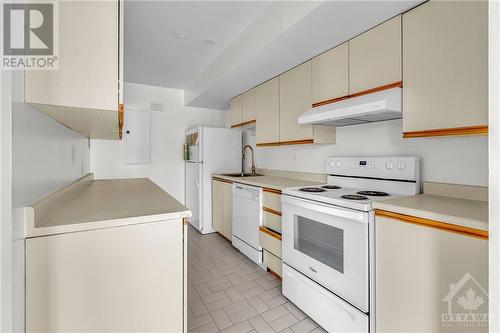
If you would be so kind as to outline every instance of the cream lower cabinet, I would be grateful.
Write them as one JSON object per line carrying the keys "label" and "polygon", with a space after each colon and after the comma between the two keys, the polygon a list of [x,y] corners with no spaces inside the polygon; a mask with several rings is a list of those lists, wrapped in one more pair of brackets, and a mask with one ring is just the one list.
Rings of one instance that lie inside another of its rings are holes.
{"label": "cream lower cabinet", "polygon": [[312,65],[310,60],[280,75],[280,123],[279,132],[280,144],[297,144],[320,143],[335,143],[335,127],[329,126],[303,125],[298,125],[297,118],[307,110],[311,108],[312,102]]}
{"label": "cream lower cabinet", "polygon": [[349,46],[349,94],[354,94],[371,89],[395,83],[399,85],[402,78],[402,74],[401,65],[402,61],[401,34],[401,14],[391,19],[352,39],[348,42]]}
{"label": "cream lower cabinet", "polygon": [[280,191],[264,188],[263,191],[263,226],[260,227],[259,238],[260,244],[263,249],[263,257],[264,263],[268,269],[280,276],[282,276],[282,249],[281,226],[281,196]]}
{"label": "cream lower cabinet", "polygon": [[488,1],[429,1],[408,12],[403,15],[403,75],[404,79],[403,100],[403,131],[405,137],[478,134],[486,134],[488,122]]}
{"label": "cream lower cabinet", "polygon": [[313,104],[349,95],[349,52],[348,43],[344,43],[312,59],[312,100]]}
{"label": "cream lower cabinet", "polygon": [[279,142],[280,118],[279,80],[279,76],[256,87],[256,112],[257,116],[256,123],[256,144],[263,144],[275,142]]}
{"label": "cream lower cabinet", "polygon": [[123,0],[97,2],[77,1],[57,1],[59,16],[58,42],[58,70],[33,70],[25,72],[25,102],[70,128],[89,138],[98,139],[120,139],[122,118],[120,106],[123,102],[122,86],[123,74],[123,45],[122,41],[123,29]]}
{"label": "cream lower cabinet", "polygon": [[376,229],[376,283],[376,332],[384,333],[389,332],[457,332],[463,330],[469,332],[487,332],[488,330],[484,317],[488,312],[488,240],[452,232],[415,224],[392,218],[377,216],[375,225]]}
{"label": "cream lower cabinet", "polygon": [[212,221],[214,230],[229,240],[232,240],[232,205],[233,201],[232,184],[227,182],[214,179],[212,183]]}
{"label": "cream lower cabinet", "polygon": [[186,227],[181,219],[171,220],[32,238],[26,239],[26,332],[185,332],[184,317],[184,283]]}

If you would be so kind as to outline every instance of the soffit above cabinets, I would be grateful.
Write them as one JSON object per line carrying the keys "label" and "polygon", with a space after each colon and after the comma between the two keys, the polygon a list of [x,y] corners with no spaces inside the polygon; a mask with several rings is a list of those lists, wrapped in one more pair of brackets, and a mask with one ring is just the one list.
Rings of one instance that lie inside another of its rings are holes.
{"label": "soffit above cabinets", "polygon": [[[244,92],[349,39],[393,17],[414,7],[423,1],[419,0],[401,1],[279,1],[249,2],[220,1],[210,2],[210,6],[217,9],[204,8],[203,2],[159,1],[126,1],[125,8],[125,81],[185,90],[185,104],[189,106],[227,110],[229,99]],[[177,30],[188,33],[188,38],[181,40],[174,38]],[[184,18],[171,24],[161,19],[169,16]],[[217,39],[215,45],[202,45],[205,38]],[[157,48],[167,46],[178,45],[165,54]]]}

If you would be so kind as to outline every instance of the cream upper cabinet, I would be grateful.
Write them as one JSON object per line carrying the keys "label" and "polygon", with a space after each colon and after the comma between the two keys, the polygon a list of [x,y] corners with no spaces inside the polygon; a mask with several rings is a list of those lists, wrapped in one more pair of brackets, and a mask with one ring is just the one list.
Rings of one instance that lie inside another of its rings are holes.
{"label": "cream upper cabinet", "polygon": [[241,124],[242,120],[242,96],[240,95],[235,97],[230,100],[230,105],[229,116],[230,126],[233,126]]}
{"label": "cream upper cabinet", "polygon": [[[457,128],[462,129],[448,134],[475,134],[478,125],[483,128],[478,131],[486,133],[488,121],[488,1],[430,1],[408,12],[403,15],[403,75],[404,79],[403,100],[404,115],[403,120],[403,129],[406,137],[419,136],[428,136],[421,131],[439,130]],[[440,135],[446,135],[448,131],[442,131]],[[469,127],[464,132],[463,127]]]}
{"label": "cream upper cabinet", "polygon": [[312,96],[311,74],[312,70],[311,61],[308,61],[286,72],[279,77],[280,87],[280,131],[279,129],[280,142],[298,141],[305,140],[309,140],[313,138],[313,127],[309,125],[298,125],[297,118],[307,110],[311,108]]}
{"label": "cream upper cabinet", "polygon": [[[376,332],[406,332],[410,333],[429,332],[453,332],[453,328],[444,331],[442,324],[460,324],[460,322],[441,322],[441,314],[456,313],[466,313],[458,300],[462,297],[467,297],[466,293],[472,289],[474,293],[474,299],[481,297],[483,300],[472,313],[488,313],[487,297],[488,287],[488,240],[426,226],[418,225],[395,219],[377,216],[375,225],[376,245],[376,300]],[[477,329],[467,326],[466,332],[488,332],[487,326]]]}
{"label": "cream upper cabinet", "polygon": [[349,43],[349,93],[351,94],[393,83],[401,81],[402,79],[401,65],[402,61],[401,48],[401,16],[399,15],[350,40]]}
{"label": "cream upper cabinet", "polygon": [[47,114],[61,123],[90,138],[105,139],[119,139],[119,123],[118,108],[124,97],[119,93],[122,86],[122,41],[123,24],[121,12],[123,5],[116,1],[89,2],[83,1],[58,1],[59,13],[59,43],[58,70],[25,71],[25,102]]}
{"label": "cream upper cabinet", "polygon": [[316,103],[348,95],[349,93],[349,54],[348,43],[344,43],[312,59],[312,102]]}
{"label": "cream upper cabinet", "polygon": [[256,120],[256,95],[255,88],[253,88],[246,92],[241,95],[242,101],[241,118],[241,122],[243,123],[251,121]]}
{"label": "cream upper cabinet", "polygon": [[224,226],[224,183],[220,181],[214,180],[212,182],[212,226],[215,231],[222,233]]}
{"label": "cream upper cabinet", "polygon": [[279,80],[279,76],[256,87],[256,108],[257,112],[256,135],[256,143],[258,144],[279,142],[280,118]]}

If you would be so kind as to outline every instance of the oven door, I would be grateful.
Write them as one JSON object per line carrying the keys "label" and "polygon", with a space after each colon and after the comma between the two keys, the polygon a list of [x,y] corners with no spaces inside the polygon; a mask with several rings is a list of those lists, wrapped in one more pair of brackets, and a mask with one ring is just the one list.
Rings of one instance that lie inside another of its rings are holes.
{"label": "oven door", "polygon": [[282,200],[283,246],[283,262],[294,268],[366,313],[369,312],[369,213],[362,212],[283,195]]}

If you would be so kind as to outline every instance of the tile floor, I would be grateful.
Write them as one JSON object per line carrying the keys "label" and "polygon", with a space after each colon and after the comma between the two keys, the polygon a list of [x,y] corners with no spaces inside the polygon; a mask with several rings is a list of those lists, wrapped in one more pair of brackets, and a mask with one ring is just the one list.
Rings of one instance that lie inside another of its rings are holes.
{"label": "tile floor", "polygon": [[325,331],[281,294],[281,281],[272,275],[263,270],[239,252],[226,240],[217,234],[202,235],[189,226],[188,237],[188,272],[187,276],[188,290],[188,333],[235,332],[239,333],[252,332],[285,332],[290,333],[309,332],[320,333]]}

